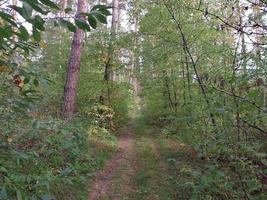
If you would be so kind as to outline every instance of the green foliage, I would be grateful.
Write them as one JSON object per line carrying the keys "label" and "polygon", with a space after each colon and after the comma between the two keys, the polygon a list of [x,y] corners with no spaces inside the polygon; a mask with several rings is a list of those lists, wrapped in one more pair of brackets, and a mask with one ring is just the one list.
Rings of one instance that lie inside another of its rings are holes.
{"label": "green foliage", "polygon": [[261,159],[255,157],[251,158],[251,154],[247,154],[242,151],[239,151],[239,156],[235,156],[235,153],[230,150],[223,149],[223,152],[212,159],[208,161],[204,161],[201,157],[196,158],[190,155],[190,150],[188,156],[184,156],[184,152],[177,153],[172,155],[169,155],[167,160],[170,165],[175,176],[178,176],[175,182],[177,189],[177,193],[181,199],[244,199],[248,198],[259,199],[266,199],[266,187],[258,177],[262,173],[262,169],[257,163],[261,163]]}
{"label": "green foliage", "polygon": [[[266,145],[265,137],[267,124],[266,117],[266,72],[264,64],[267,58],[258,55],[265,52],[265,47],[259,46],[257,50],[258,54],[253,50],[249,51],[247,45],[233,39],[233,32],[227,28],[222,30],[217,28],[222,21],[218,21],[216,17],[211,17],[207,14],[212,13],[222,19],[229,17],[234,23],[239,20],[238,14],[231,15],[231,8],[238,8],[237,1],[223,6],[223,15],[216,6],[186,1],[178,1],[160,2],[156,0],[148,3],[142,0],[141,6],[146,7],[145,15],[140,15],[140,33],[142,37],[142,50],[139,55],[142,59],[142,70],[140,74],[145,117],[151,124],[157,125],[165,136],[177,139],[197,152],[199,160],[190,162],[189,160],[185,166],[179,166],[186,162],[185,158],[169,157],[169,164],[178,166],[179,173],[174,173],[179,199],[266,199],[266,184],[263,180],[266,175],[263,170],[266,157],[255,158],[255,154],[261,154],[258,145]],[[241,51],[242,45],[247,47]],[[266,41],[265,35],[261,40]],[[175,172],[178,169],[171,169]]]}
{"label": "green foliage", "polygon": [[77,197],[75,195],[81,192],[80,197],[86,199],[88,193],[83,193],[86,189],[88,179],[94,175],[95,171],[103,166],[103,159],[106,160],[111,154],[110,150],[99,154],[95,152],[93,144],[90,140],[87,131],[84,127],[88,127],[82,119],[75,119],[73,123],[68,125],[62,123],[62,121],[52,118],[36,119],[24,118],[19,119],[21,120],[20,130],[17,129],[18,125],[15,126],[16,121],[10,120],[1,127],[1,131],[0,138],[2,142],[0,147],[1,155],[0,160],[1,166],[0,170],[1,175],[0,177],[1,199],[12,199],[16,198],[25,199],[45,199],[49,197],[52,199],[72,199]]}

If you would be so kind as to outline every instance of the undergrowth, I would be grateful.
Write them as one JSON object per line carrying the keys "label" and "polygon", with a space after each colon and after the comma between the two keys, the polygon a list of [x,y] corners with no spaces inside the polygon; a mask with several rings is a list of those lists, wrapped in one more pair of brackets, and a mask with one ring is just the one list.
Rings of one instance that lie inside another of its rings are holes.
{"label": "undergrowth", "polygon": [[78,118],[74,119],[72,123],[66,124],[59,119],[43,117],[37,118],[26,117],[24,116],[13,118],[9,116],[8,120],[3,120],[0,130],[0,199],[26,199],[32,200],[37,199],[47,200],[51,199],[87,199],[88,191],[87,187],[91,179],[110,157],[116,148],[116,140],[112,137],[108,136],[109,138],[96,145],[95,141],[99,137],[107,137],[108,133],[103,131],[103,129],[98,129],[98,135],[92,135],[89,124],[87,119]]}
{"label": "undergrowth", "polygon": [[[174,135],[167,135],[163,128],[164,135],[159,135],[159,145],[161,148],[161,152],[168,166],[173,178],[173,183],[176,187],[176,196],[180,199],[188,199],[197,200],[201,199],[205,200],[209,199],[220,200],[226,200],[230,199],[243,200],[252,199],[259,200],[263,200],[267,198],[266,173],[266,153],[261,150],[262,145],[257,145],[253,146],[235,143],[235,146],[228,146],[225,144],[220,147],[219,144],[212,151],[204,152],[198,145],[194,145],[191,139],[191,146],[185,142],[189,139],[187,138],[179,137],[179,132]],[[167,140],[171,140],[176,144],[174,148],[167,148],[163,143]],[[199,145],[201,141],[195,141]]]}

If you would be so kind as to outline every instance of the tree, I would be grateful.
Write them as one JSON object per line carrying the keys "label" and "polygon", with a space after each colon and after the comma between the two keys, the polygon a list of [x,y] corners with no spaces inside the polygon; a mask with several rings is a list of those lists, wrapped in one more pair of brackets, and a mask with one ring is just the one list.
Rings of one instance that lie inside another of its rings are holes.
{"label": "tree", "polygon": [[[104,66],[105,64],[104,75],[104,81],[106,82],[107,88],[107,92],[106,94],[107,98],[107,102],[106,102],[110,107],[111,105],[111,89],[110,82],[113,81],[114,83],[116,75],[112,68],[112,64],[114,57],[114,45],[116,38],[117,33],[119,25],[119,0],[112,0],[112,16],[111,29],[109,41],[108,50],[107,54],[105,55],[105,59]],[[103,96],[101,96],[101,101],[103,101]],[[103,103],[105,103],[105,98],[104,101]]]}
{"label": "tree", "polygon": [[[84,39],[85,37],[85,33],[82,29],[78,28],[77,28],[73,36],[71,51],[69,59],[67,75],[66,81],[64,89],[64,103],[62,111],[62,117],[63,117],[65,121],[67,121],[71,119],[74,112],[75,104],[75,100],[78,82],[80,70],[81,53],[82,53]],[[79,20],[85,20],[85,16],[81,15],[81,13],[86,13],[88,8],[88,4],[86,0],[78,0],[77,10],[77,14],[76,15]]]}

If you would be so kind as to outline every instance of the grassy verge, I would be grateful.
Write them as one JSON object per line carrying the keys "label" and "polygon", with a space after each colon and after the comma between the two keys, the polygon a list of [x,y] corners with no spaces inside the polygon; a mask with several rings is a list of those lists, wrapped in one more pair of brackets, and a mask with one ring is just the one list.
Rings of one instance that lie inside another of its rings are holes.
{"label": "grassy verge", "polygon": [[147,126],[147,123],[141,118],[137,120],[137,124],[135,132],[136,132],[137,136],[135,145],[135,149],[137,153],[138,158],[137,167],[138,165],[138,170],[135,176],[135,181],[138,188],[135,199],[145,200],[162,200],[160,199],[169,200],[174,199],[174,193],[172,185],[171,178],[167,170],[166,165],[162,159],[158,146],[155,139],[157,134],[151,127]]}

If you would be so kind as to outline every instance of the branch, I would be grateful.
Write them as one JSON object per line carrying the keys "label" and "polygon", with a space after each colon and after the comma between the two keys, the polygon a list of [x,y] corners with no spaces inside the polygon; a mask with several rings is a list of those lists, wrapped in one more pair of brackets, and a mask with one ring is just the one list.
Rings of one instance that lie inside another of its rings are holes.
{"label": "branch", "polygon": [[267,131],[264,130],[260,127],[254,124],[252,124],[247,121],[243,119],[241,119],[244,123],[250,126],[250,127],[255,129],[265,134],[267,134]]}

